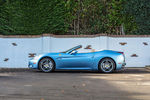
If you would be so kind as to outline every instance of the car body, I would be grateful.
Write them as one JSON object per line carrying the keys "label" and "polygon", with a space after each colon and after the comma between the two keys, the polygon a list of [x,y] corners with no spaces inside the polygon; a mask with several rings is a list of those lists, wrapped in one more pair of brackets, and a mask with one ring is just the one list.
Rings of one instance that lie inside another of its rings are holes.
{"label": "car body", "polygon": [[[29,60],[29,68],[36,69],[40,69],[39,66],[40,61],[44,58],[50,58],[53,63],[55,68],[52,70],[100,70],[98,66],[102,60],[103,59],[108,58],[106,59],[111,60],[114,64],[114,69],[112,70],[120,70],[124,67],[126,63],[125,62],[125,57],[123,53],[123,52],[114,51],[110,50],[104,50],[95,52],[83,53],[78,53],[77,50],[83,47],[80,45],[77,46],[72,48],[64,52],[53,53],[49,53],[41,54],[37,56],[32,59]],[[42,66],[46,66],[51,65],[49,64],[47,65],[40,65]],[[107,64],[106,68],[107,67],[112,63],[108,64]],[[102,67],[104,65],[103,63]],[[51,71],[46,71],[49,72]],[[45,70],[44,72],[46,72]],[[103,72],[105,72],[104,70]],[[110,72],[112,72],[111,70]]]}

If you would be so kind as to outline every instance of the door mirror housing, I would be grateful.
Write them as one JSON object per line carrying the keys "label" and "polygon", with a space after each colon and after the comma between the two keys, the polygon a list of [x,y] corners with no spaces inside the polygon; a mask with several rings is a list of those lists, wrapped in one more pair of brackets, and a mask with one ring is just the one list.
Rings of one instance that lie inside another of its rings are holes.
{"label": "door mirror housing", "polygon": [[75,51],[72,52],[71,55],[75,55],[79,52],[75,50]]}

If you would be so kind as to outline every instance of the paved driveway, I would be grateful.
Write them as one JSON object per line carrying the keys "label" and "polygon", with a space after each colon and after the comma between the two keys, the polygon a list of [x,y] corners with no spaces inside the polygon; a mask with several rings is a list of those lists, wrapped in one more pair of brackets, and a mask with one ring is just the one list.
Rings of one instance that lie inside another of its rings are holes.
{"label": "paved driveway", "polygon": [[127,69],[123,72],[120,72],[109,74],[100,73],[96,72],[85,72],[75,71],[69,72],[71,71],[65,71],[49,73],[43,73],[38,71],[26,70],[27,69],[21,70],[8,70],[10,69],[5,70],[1,69],[0,72],[0,100],[150,100],[150,70],[149,70],[142,68],[129,68],[131,69]]}

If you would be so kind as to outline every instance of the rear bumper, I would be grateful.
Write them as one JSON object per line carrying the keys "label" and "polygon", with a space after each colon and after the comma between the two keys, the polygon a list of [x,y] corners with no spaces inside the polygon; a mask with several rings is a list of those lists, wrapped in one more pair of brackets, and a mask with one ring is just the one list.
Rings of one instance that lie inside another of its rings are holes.
{"label": "rear bumper", "polygon": [[125,61],[122,65],[123,66],[125,66],[126,65]]}
{"label": "rear bumper", "polygon": [[125,68],[126,63],[125,62],[122,64],[122,68]]}
{"label": "rear bumper", "polygon": [[120,70],[124,68],[126,64],[125,60],[125,56],[121,54],[118,56],[117,56],[115,60],[116,60],[116,70]]}
{"label": "rear bumper", "polygon": [[126,63],[124,62],[121,64],[117,64],[116,69],[116,70],[120,70],[125,68]]}

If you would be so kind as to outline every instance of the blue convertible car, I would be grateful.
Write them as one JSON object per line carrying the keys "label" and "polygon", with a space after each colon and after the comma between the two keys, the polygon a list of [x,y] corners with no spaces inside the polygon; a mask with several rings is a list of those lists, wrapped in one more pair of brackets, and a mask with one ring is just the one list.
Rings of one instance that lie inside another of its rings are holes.
{"label": "blue convertible car", "polygon": [[80,45],[75,47],[74,47],[64,52],[54,53],[49,53],[43,54],[36,56],[32,59],[30,59],[29,64],[29,68],[36,69],[38,69],[44,72],[51,72],[55,70],[93,70],[102,71],[100,72],[108,73],[113,72],[113,71],[122,69],[125,65],[125,57],[123,53],[123,52],[114,51],[108,50],[99,51],[95,52],[83,53],[78,53],[78,49],[82,48],[82,46]]}

